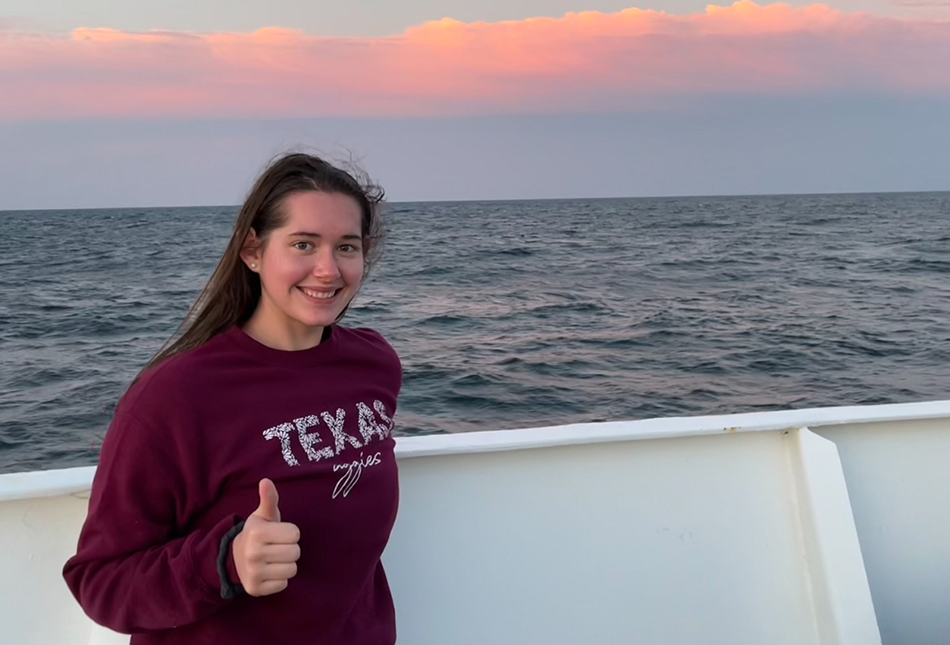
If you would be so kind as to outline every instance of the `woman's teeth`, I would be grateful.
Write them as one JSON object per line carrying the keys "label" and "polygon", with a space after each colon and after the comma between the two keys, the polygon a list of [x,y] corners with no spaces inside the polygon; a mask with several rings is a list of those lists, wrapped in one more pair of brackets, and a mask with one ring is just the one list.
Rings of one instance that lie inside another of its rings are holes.
{"label": "woman's teeth", "polygon": [[300,289],[307,295],[314,298],[324,299],[328,299],[334,296],[340,290],[335,290],[331,292],[322,292],[314,291],[304,288]]}

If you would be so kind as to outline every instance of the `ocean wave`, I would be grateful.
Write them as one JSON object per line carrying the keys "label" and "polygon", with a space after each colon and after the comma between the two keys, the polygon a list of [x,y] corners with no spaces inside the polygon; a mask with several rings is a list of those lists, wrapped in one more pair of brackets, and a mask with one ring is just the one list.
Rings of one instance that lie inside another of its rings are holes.
{"label": "ocean wave", "polygon": [[[945,194],[900,195],[709,198],[391,205],[388,213],[389,238],[385,255],[343,324],[376,328],[399,350],[405,371],[396,434],[433,434],[677,415],[950,398],[950,297]],[[175,330],[230,236],[234,208],[6,213],[0,274],[0,472],[96,463],[96,447],[129,380]],[[74,229],[81,220],[85,233],[83,246],[47,232]],[[155,248],[154,239],[175,239],[176,244]]]}

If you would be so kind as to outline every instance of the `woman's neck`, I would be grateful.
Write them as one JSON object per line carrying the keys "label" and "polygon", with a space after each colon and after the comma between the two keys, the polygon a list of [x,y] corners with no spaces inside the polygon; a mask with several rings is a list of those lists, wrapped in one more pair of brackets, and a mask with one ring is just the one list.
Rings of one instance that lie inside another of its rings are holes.
{"label": "woman's neck", "polygon": [[288,319],[278,320],[276,316],[270,315],[266,307],[259,306],[243,328],[244,332],[259,343],[271,348],[286,351],[300,351],[312,348],[319,345],[323,339],[326,328],[322,326],[316,327],[306,326]]}

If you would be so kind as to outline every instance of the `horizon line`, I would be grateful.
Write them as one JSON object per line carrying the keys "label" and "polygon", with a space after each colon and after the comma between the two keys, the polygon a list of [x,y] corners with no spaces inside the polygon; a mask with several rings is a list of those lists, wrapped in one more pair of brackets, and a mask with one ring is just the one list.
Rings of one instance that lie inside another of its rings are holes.
{"label": "horizon line", "polygon": [[[716,199],[739,198],[790,197],[824,197],[831,196],[936,194],[950,193],[950,188],[933,190],[854,191],[808,192],[744,193],[702,194],[670,194],[660,195],[576,197],[513,198],[455,199],[432,199],[384,201],[385,205],[440,204],[514,203],[535,202],[595,201],[670,199]],[[139,210],[179,210],[205,208],[240,208],[243,204],[212,204],[208,203],[183,206],[154,205],[150,206],[124,206],[61,208],[0,209],[0,215],[15,213],[104,211]]]}

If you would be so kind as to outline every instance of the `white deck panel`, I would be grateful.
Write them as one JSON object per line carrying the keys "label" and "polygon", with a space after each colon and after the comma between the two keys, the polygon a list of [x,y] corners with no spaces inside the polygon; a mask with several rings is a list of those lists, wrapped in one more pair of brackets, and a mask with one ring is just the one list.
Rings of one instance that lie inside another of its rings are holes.
{"label": "white deck panel", "polygon": [[[950,448],[950,402],[843,408],[627,422],[399,439],[402,503],[393,539],[384,557],[397,604],[400,643],[419,645],[483,643],[638,643],[900,645],[950,642],[950,470],[942,463]],[[19,582],[0,586],[0,616],[5,642],[26,644],[122,642],[127,639],[94,629],[66,590],[59,571],[75,547],[93,468],[0,476],[0,580]]]}
{"label": "white deck panel", "polygon": [[840,454],[884,645],[950,645],[950,420],[943,419],[855,424],[815,430],[820,434],[834,441]]}

